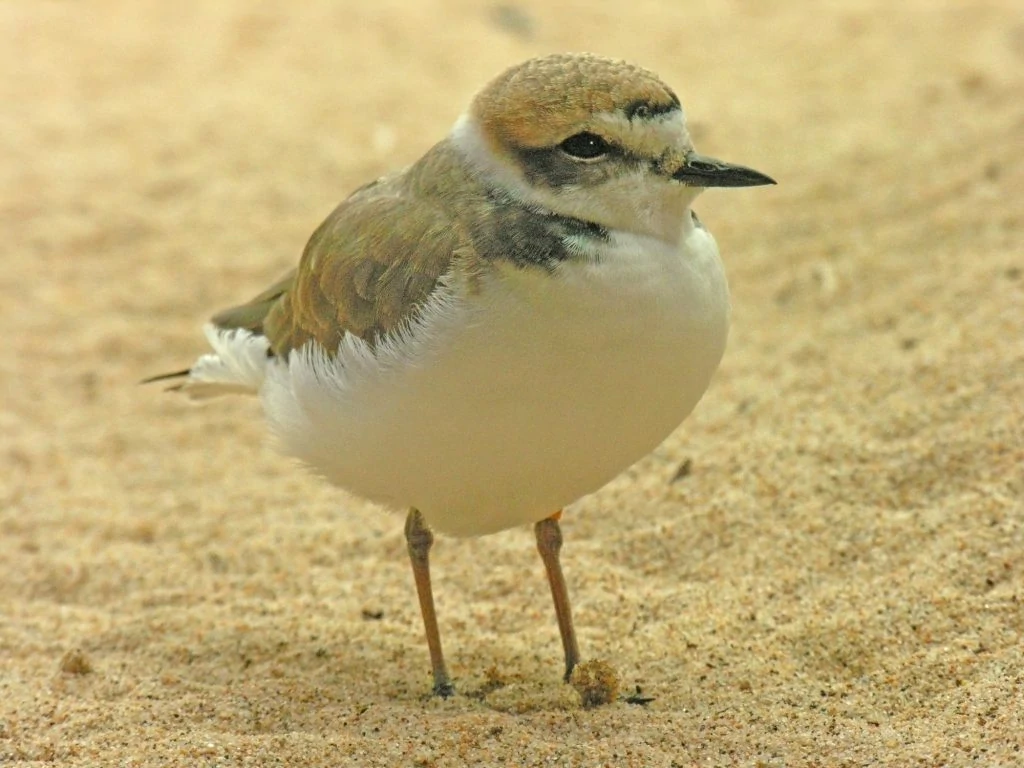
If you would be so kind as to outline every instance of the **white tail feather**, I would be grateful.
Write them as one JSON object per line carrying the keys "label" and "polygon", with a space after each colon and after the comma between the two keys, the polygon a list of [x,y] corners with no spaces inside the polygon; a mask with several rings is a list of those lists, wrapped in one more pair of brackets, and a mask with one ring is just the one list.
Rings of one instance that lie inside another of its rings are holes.
{"label": "white tail feather", "polygon": [[208,323],[204,328],[204,333],[214,351],[201,356],[192,367],[187,378],[180,389],[193,399],[205,399],[231,393],[254,394],[258,392],[264,380],[268,359],[269,344],[266,338],[244,329],[223,329]]}

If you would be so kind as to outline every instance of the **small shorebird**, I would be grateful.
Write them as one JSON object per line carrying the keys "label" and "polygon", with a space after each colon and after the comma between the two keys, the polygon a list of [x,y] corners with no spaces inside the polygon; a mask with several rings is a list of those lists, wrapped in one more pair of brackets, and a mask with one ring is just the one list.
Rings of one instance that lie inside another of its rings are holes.
{"label": "small shorebird", "polygon": [[446,697],[453,690],[442,652],[427,562],[434,531],[467,537],[532,523],[552,592],[569,676],[580,657],[560,561],[560,509],[606,483],[654,448],[680,424],[702,397],[725,349],[729,312],[728,288],[715,241],[690,208],[706,187],[745,187],[775,183],[761,172],[697,154],[691,142],[678,97],[655,74],[630,64],[589,55],[553,55],[528,61],[501,74],[478,94],[447,136],[409,168],[361,187],[337,207],[311,237],[297,268],[248,303],[217,314],[204,330],[213,351],[200,357],[190,369],[156,379],[180,378],[175,387],[198,399],[227,392],[257,392],[281,447],[333,483],[391,509],[408,510],[405,531],[431,659],[435,693]]}

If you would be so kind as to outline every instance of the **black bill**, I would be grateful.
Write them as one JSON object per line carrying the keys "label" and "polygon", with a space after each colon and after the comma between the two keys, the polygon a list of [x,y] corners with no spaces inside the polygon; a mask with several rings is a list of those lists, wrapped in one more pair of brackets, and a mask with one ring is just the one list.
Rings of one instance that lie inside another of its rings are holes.
{"label": "black bill", "polygon": [[687,159],[686,163],[672,174],[673,179],[689,186],[708,187],[746,187],[777,184],[774,179],[756,170],[743,166],[727,163],[717,159],[693,153]]}

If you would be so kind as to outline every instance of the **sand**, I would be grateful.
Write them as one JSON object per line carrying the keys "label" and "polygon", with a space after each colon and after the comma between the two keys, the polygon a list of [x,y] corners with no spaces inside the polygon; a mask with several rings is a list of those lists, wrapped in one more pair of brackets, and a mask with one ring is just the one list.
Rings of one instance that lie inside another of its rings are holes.
{"label": "sand", "polygon": [[[418,3],[34,2],[0,4],[0,212],[4,230],[0,276],[0,763],[62,766],[855,765],[1024,765],[1024,438],[1024,18],[1018,2],[802,3],[524,2],[500,5],[448,0]],[[700,150],[759,168],[780,180],[777,188],[708,191],[696,208],[721,245],[733,289],[734,325],[724,364],[695,415],[655,453],[564,514],[564,560],[584,656],[611,664],[624,688],[617,702],[587,710],[560,680],[561,651],[543,572],[528,529],[435,546],[434,571],[443,637],[460,696],[434,701],[400,521],[323,484],[272,450],[253,399],[226,399],[201,408],[136,381],[189,363],[204,347],[199,324],[216,309],[253,295],[295,262],[309,232],[352,187],[412,160],[443,135],[477,87],[505,66],[541,52],[587,50],[629,58],[660,72],[683,97]]]}

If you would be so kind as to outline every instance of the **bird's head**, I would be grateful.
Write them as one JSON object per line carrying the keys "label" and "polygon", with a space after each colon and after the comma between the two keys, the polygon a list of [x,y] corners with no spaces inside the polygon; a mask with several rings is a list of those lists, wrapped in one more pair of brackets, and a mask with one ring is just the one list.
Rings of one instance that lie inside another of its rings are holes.
{"label": "bird's head", "polygon": [[680,236],[691,202],[704,188],[757,186],[776,183],[763,173],[698,154],[692,145],[678,96],[653,73],[631,64],[586,54],[562,54],[533,59],[505,71],[483,89],[453,129],[453,141],[481,174],[522,202],[563,215],[597,223],[607,228],[674,241]]}

